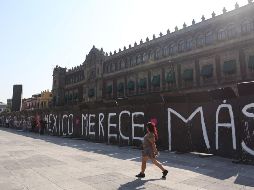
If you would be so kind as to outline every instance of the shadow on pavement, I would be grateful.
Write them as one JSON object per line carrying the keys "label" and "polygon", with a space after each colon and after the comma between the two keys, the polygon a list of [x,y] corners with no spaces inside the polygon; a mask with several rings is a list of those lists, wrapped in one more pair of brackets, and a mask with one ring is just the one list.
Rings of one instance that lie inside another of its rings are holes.
{"label": "shadow on pavement", "polygon": [[[160,156],[158,160],[165,166],[186,170],[201,174],[208,177],[217,179],[221,180],[225,180],[230,178],[235,177],[234,183],[239,185],[243,185],[247,186],[254,187],[254,166],[238,164],[234,164],[228,159],[215,156],[201,157],[200,156],[188,153],[179,155],[174,153],[164,151],[166,152],[161,152]],[[40,135],[35,133],[27,132],[19,132],[13,129],[9,129],[0,127],[0,130],[5,131],[32,138],[41,140],[58,145],[70,147],[84,151],[92,152],[124,160],[128,160],[137,162],[141,162],[141,150],[134,149],[129,146],[121,147],[113,145],[107,145],[104,143],[99,143],[87,141],[83,139],[79,140],[75,140],[70,138],[56,137],[57,136]],[[124,189],[129,186],[138,187],[150,180],[141,180],[137,179],[121,186],[119,189]],[[139,169],[137,167],[137,172]]]}
{"label": "shadow on pavement", "polygon": [[145,187],[143,187],[147,184],[146,183],[154,181],[160,180],[162,179],[152,179],[146,180],[138,178],[134,180],[122,185],[117,189],[120,190],[130,190],[145,189]]}

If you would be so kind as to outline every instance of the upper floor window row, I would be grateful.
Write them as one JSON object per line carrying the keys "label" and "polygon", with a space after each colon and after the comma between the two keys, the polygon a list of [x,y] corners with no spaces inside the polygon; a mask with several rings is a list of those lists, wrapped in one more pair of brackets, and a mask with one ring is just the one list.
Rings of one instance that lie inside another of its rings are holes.
{"label": "upper floor window row", "polygon": [[65,82],[66,85],[73,84],[81,81],[84,80],[84,74],[78,74],[80,75],[75,75],[66,77]]}
{"label": "upper floor window row", "polygon": [[254,31],[254,21],[253,21],[246,19],[243,21],[242,21],[240,25],[235,25],[237,24],[232,23],[223,28],[219,29],[217,33],[217,37],[218,41],[222,40],[226,40],[234,38],[240,35],[244,35],[248,33],[250,33]]}
{"label": "upper floor window row", "polygon": [[228,25],[226,28],[222,28],[218,30],[217,37],[218,41],[231,39],[237,37],[238,34],[239,36],[240,32],[239,27],[235,26],[237,25],[232,24]]}
{"label": "upper floor window row", "polygon": [[208,31],[204,33],[200,33],[195,36],[194,37],[190,36],[184,39],[181,39],[175,42],[171,42],[155,48],[146,50],[145,52],[136,54],[123,59],[121,59],[113,63],[106,63],[104,68],[104,72],[107,73],[113,72],[132,67],[137,65],[171,56],[188,51],[196,48],[200,48],[207,45],[211,45],[217,42],[231,39],[243,34],[249,33],[254,31],[254,21],[246,20],[241,23],[241,25],[237,25],[233,23],[231,23],[225,27],[221,28],[216,31]]}

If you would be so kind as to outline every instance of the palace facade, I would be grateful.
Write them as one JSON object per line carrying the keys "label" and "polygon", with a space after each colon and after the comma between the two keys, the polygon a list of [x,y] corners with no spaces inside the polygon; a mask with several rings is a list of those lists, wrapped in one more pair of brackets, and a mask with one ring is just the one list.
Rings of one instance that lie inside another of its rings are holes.
{"label": "palace facade", "polygon": [[143,96],[153,93],[168,94],[176,95],[199,91],[210,90],[227,87],[236,90],[236,84],[240,82],[254,81],[254,3],[250,0],[247,5],[240,7],[236,4],[234,10],[228,12],[224,7],[223,14],[216,16],[214,12],[211,19],[205,19],[203,15],[201,22],[197,23],[193,20],[191,26],[187,26],[184,22],[182,29],[175,28],[174,32],[167,31],[165,35],[161,33],[157,38],[154,34],[152,39],[147,38],[143,41],[134,44],[109,54],[104,52],[103,49],[92,48],[82,65],[69,69],[56,66],[53,72],[53,101],[55,106],[72,105],[83,103],[96,102]]}

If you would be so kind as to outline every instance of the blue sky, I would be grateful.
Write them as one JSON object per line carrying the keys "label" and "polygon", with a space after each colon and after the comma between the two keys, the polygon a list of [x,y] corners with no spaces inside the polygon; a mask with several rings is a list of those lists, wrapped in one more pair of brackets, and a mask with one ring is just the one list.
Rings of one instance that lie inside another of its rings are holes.
{"label": "blue sky", "polygon": [[[151,39],[154,33],[157,37],[161,31],[164,35],[167,29],[173,31],[176,24],[180,29],[185,21],[188,26],[194,18],[199,23],[203,14],[208,19],[213,11],[218,15],[222,13],[223,6],[228,10],[233,10],[236,1],[230,0],[194,0],[190,1],[150,0],[0,0],[0,66],[1,70],[0,91],[0,101],[6,102],[6,99],[12,97],[12,86],[15,84],[23,84],[23,97],[27,98],[46,89],[52,90],[52,76],[53,68],[57,65],[64,67],[70,68],[81,64],[94,44],[98,48],[103,48],[105,52],[114,51],[139,41],[148,37]],[[248,0],[238,0],[240,6],[246,5]]]}

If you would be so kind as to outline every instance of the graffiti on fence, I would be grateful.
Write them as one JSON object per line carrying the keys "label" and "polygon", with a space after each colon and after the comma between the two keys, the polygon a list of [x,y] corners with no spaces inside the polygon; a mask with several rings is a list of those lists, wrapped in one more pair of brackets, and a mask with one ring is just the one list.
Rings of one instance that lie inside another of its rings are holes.
{"label": "graffiti on fence", "polygon": [[[232,145],[232,149],[235,150],[237,149],[236,141],[237,143],[235,119],[234,113],[232,107],[232,105],[228,104],[226,104],[226,101],[223,101],[223,104],[218,105],[215,115],[215,149],[218,150],[219,148],[219,129],[220,127],[224,127],[231,130]],[[203,108],[204,107],[200,106],[193,112],[191,114],[187,119],[185,118],[179,113],[173,109],[172,108],[168,108],[168,136],[169,150],[172,150],[172,138],[178,138],[179,138],[179,136],[175,137],[172,137],[171,131],[172,129],[172,123],[171,119],[173,114],[183,121],[183,122],[187,124],[188,123],[198,114],[200,114],[200,122],[204,141],[207,149],[211,148],[207,132],[207,126],[205,121],[206,119],[204,116]],[[250,133],[251,128],[249,125],[250,119],[254,119],[254,114],[249,111],[252,108],[254,108],[254,103],[250,103],[250,104],[245,105],[242,110],[242,113],[245,117],[244,123],[245,125],[243,130],[247,133],[247,137],[242,136],[241,142],[241,146],[243,150],[250,154],[254,156],[254,150],[247,146],[244,140],[246,137],[250,143],[254,141],[254,130]],[[225,108],[228,112],[229,118],[229,122],[220,122],[219,119],[220,111]],[[243,126],[238,126],[241,127]]]}
{"label": "graffiti on fence", "polygon": [[[188,152],[192,151],[213,153],[217,155],[236,158],[243,157],[248,157],[254,160],[254,110],[253,95],[241,97],[224,100],[217,100],[202,102],[164,102],[133,106],[127,105],[123,106],[98,108],[69,112],[65,110],[61,111],[51,111],[38,114],[34,112],[29,114],[17,116],[6,115],[0,117],[3,126],[7,117],[8,119],[8,125],[15,128],[36,126],[40,126],[37,120],[43,119],[46,124],[46,134],[61,136],[80,137],[89,140],[116,144],[131,145],[139,146],[143,140],[145,123],[151,120],[158,123],[158,130],[159,134],[158,147],[162,149],[167,149],[171,151],[175,151]],[[36,119],[38,115],[41,119]]]}
{"label": "graffiti on fence", "polygon": [[[43,116],[47,124],[47,130],[55,134],[66,136],[66,135],[71,136],[76,129],[79,134],[76,133],[76,135],[87,137],[91,137],[92,138],[96,136],[100,137],[105,140],[105,136],[107,137],[107,141],[109,144],[111,138],[116,140],[119,139],[126,140],[130,145],[130,139],[142,141],[144,136],[140,136],[135,133],[137,128],[144,130],[144,123],[140,123],[136,121],[136,118],[144,117],[144,112],[131,112],[127,110],[124,110],[119,113],[101,113],[96,114],[86,113],[81,113],[81,124],[79,132],[76,124],[74,118],[74,114],[47,114]],[[131,135],[130,137],[124,134],[122,128],[123,123],[123,119],[128,119],[130,124],[129,128],[131,128]],[[107,130],[107,136],[105,133]],[[74,126],[76,127],[74,130]],[[97,128],[98,130],[94,129]]]}

